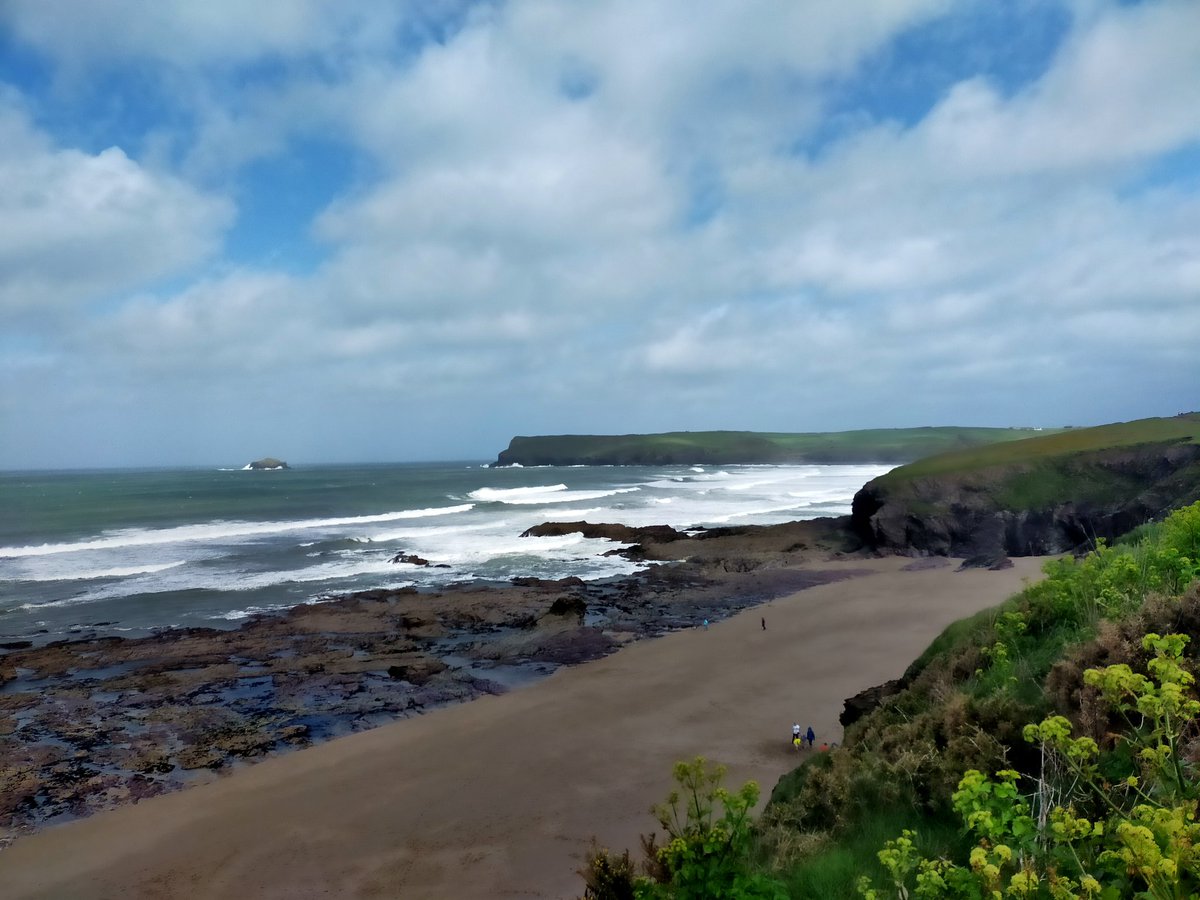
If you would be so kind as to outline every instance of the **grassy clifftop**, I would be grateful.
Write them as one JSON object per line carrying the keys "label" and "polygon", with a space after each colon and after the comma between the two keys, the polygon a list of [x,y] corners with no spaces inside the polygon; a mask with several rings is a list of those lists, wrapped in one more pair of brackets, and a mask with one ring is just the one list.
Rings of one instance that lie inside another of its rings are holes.
{"label": "grassy clifftop", "polygon": [[736,431],[674,432],[658,434],[515,436],[507,449],[500,453],[496,465],[625,465],[782,463],[900,463],[950,451],[1024,439],[1036,433],[1032,428],[1010,428],[925,427],[902,429],[882,429],[813,433],[767,433]]}
{"label": "grassy clifftop", "polygon": [[896,484],[927,476],[979,472],[998,467],[1018,465],[1026,466],[1046,463],[1076,454],[1147,445],[1200,444],[1200,413],[1192,412],[1168,418],[1150,418],[1087,428],[1068,429],[1031,436],[1027,431],[1018,442],[995,443],[954,450],[923,458],[892,471],[879,479],[882,483]]}
{"label": "grassy clifftop", "polygon": [[1053,553],[1087,546],[1098,537],[1111,538],[1200,497],[1200,414],[1190,413],[1170,418],[1154,418],[1057,433],[937,455],[898,468],[868,483],[854,498],[853,526],[862,541],[875,548],[966,556],[997,556]]}

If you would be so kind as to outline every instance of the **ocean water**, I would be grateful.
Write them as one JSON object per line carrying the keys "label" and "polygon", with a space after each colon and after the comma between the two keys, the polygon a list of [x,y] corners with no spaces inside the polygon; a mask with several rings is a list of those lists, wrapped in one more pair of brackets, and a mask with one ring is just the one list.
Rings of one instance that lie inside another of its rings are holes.
{"label": "ocean water", "polygon": [[[618,522],[631,525],[667,524],[680,528],[737,524],[767,524],[848,513],[854,492],[889,466],[792,466],[488,468],[476,463],[307,466],[283,471],[207,469],[0,473],[0,640],[48,639],[81,632],[140,634],[166,626],[233,626],[250,615],[319,600],[331,594],[376,587],[413,585],[430,588],[456,581],[504,581],[516,576],[603,578],[630,573],[636,567],[623,558],[601,556],[615,545],[578,536],[521,538],[523,530],[545,521]],[[445,569],[390,562],[397,553],[414,554]]]}

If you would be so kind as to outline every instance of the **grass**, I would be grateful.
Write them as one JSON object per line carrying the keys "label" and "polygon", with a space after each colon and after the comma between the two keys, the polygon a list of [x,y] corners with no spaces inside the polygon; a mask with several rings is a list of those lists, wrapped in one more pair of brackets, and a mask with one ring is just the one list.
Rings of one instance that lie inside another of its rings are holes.
{"label": "grass", "polygon": [[958,822],[948,819],[934,819],[921,815],[910,808],[882,808],[824,852],[804,858],[786,872],[785,878],[790,897],[836,900],[849,900],[860,897],[855,884],[865,874],[878,884],[886,881],[886,870],[879,864],[876,854],[888,840],[894,839],[906,829],[918,830],[916,841],[917,848],[927,859],[958,855],[965,851],[967,841]]}
{"label": "grass", "polygon": [[[1168,418],[1150,418],[1089,428],[1069,429],[1016,441],[998,442],[931,456],[901,467],[880,478],[880,483],[892,485],[918,478],[948,474],[959,474],[1015,465],[1035,466],[1049,462],[1058,462],[1078,454],[1148,444],[1200,443],[1200,413],[1194,412]],[[1051,494],[1055,488],[1044,479],[1031,478],[1013,490],[1033,495]],[[1056,476],[1068,477],[1059,471]]]}
{"label": "grass", "polygon": [[1036,433],[1030,428],[968,428],[947,426],[900,429],[882,429],[813,433],[767,433],[732,431],[682,432],[636,435],[571,435],[514,437],[508,449],[500,455],[499,464],[546,465],[588,464],[677,464],[906,462],[933,454],[994,443],[1020,441]]}

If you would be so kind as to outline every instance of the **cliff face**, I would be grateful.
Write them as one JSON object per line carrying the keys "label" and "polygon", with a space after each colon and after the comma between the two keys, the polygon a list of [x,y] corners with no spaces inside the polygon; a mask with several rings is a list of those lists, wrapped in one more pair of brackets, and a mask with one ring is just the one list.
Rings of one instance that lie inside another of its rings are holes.
{"label": "cliff face", "polygon": [[959,473],[946,473],[906,479],[891,473],[867,484],[853,499],[852,528],[868,547],[920,555],[952,555],[985,560],[1008,556],[1043,555],[1074,550],[1091,544],[1097,538],[1112,539],[1175,508],[1200,499],[1200,444],[1181,442],[1163,442],[1068,454]]}

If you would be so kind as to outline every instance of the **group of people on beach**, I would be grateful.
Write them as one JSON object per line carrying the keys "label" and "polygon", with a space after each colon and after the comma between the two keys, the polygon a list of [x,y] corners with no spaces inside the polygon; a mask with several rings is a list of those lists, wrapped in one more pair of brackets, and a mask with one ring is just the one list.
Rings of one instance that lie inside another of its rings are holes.
{"label": "group of people on beach", "polygon": [[[798,723],[794,723],[792,727],[791,741],[792,745],[796,750],[806,749],[813,750],[816,736],[812,727],[808,726],[806,731],[802,731],[801,727]],[[829,743],[823,742],[817,749],[821,752],[827,752],[839,746],[837,742]]]}
{"label": "group of people on beach", "polygon": [[798,723],[794,723],[792,727],[792,734],[791,741],[794,748],[798,750],[803,748],[806,744],[809,749],[812,749],[815,739],[815,732],[811,726],[808,727],[806,732],[802,732],[801,727]]}

